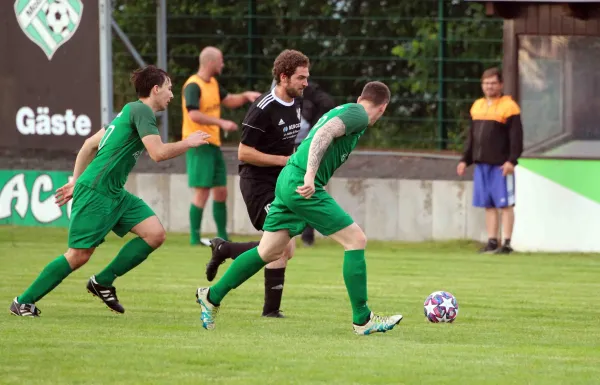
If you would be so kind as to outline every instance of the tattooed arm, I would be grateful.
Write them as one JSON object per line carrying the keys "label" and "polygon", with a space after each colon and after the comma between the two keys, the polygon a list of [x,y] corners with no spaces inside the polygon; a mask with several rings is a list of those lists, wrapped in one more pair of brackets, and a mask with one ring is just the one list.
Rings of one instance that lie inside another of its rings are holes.
{"label": "tattooed arm", "polygon": [[297,192],[304,197],[308,199],[313,195],[315,190],[314,183],[314,179],[324,155],[335,138],[343,136],[345,134],[346,128],[344,123],[340,118],[335,117],[323,125],[315,134],[311,142],[309,150],[307,167],[303,186],[297,188]]}

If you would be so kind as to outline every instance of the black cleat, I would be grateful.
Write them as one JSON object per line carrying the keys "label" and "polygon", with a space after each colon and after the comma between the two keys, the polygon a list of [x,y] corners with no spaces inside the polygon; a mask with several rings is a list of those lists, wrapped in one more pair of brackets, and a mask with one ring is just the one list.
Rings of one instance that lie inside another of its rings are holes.
{"label": "black cleat", "polygon": [[113,311],[121,314],[125,312],[125,310],[118,300],[115,287],[106,287],[99,284],[95,281],[95,276],[92,276],[88,282],[86,287],[89,293],[99,298]]}
{"label": "black cleat", "polygon": [[498,246],[495,244],[490,243],[488,242],[484,247],[479,250],[479,253],[483,253],[487,254],[496,253],[497,249],[498,251]]}
{"label": "black cleat", "polygon": [[37,308],[35,304],[20,304],[17,300],[16,296],[9,309],[10,313],[16,316],[27,317],[39,317],[41,313],[41,309]]}
{"label": "black cleat", "polygon": [[212,255],[209,261],[206,266],[206,277],[209,282],[213,281],[218,271],[220,265],[224,263],[228,256],[219,251],[223,243],[228,242],[221,238],[217,237],[210,240],[210,246],[212,251]]}
{"label": "black cleat", "polygon": [[304,246],[309,247],[313,246],[315,242],[315,240],[314,229],[310,228],[311,227],[306,227],[303,232],[301,236],[302,241],[304,245]]}
{"label": "black cleat", "polygon": [[262,314],[263,317],[272,318],[285,318],[284,314],[279,310],[277,310],[266,314]]}
{"label": "black cleat", "polygon": [[513,251],[512,247],[509,245],[504,245],[494,251],[495,254],[511,254]]}

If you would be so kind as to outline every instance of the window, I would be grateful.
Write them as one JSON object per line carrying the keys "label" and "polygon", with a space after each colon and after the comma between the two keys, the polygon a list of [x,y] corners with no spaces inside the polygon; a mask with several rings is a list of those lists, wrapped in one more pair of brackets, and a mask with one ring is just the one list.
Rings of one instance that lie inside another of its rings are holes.
{"label": "window", "polygon": [[600,158],[600,71],[598,71],[598,59],[600,55],[600,37],[570,36],[542,36],[520,35],[519,40],[519,92],[524,132],[525,148],[539,155]]}

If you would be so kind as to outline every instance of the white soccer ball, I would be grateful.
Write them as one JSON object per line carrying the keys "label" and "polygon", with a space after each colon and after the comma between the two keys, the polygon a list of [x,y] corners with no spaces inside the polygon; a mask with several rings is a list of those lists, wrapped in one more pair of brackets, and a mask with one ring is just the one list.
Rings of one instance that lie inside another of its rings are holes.
{"label": "white soccer ball", "polygon": [[63,34],[67,29],[70,22],[69,11],[68,6],[64,0],[55,0],[54,2],[50,3],[45,11],[46,18],[48,27],[53,33],[58,34]]}
{"label": "white soccer ball", "polygon": [[453,323],[457,316],[459,307],[456,298],[451,293],[444,291],[436,291],[427,297],[424,303],[424,312],[425,316],[430,322],[435,323],[441,322],[446,323]]}

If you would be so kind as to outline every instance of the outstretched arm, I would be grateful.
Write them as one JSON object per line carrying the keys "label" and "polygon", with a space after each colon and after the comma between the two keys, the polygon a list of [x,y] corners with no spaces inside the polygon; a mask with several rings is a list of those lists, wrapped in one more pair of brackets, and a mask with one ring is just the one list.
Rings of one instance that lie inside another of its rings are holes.
{"label": "outstretched arm", "polygon": [[159,162],[174,158],[181,155],[191,148],[194,148],[207,143],[206,139],[210,138],[210,135],[201,131],[196,131],[185,139],[174,143],[163,143],[161,137],[158,135],[147,135],[142,138],[142,141],[151,159],[158,163]]}
{"label": "outstretched arm", "polygon": [[251,91],[247,91],[239,94],[228,94],[222,101],[222,103],[225,107],[233,109],[240,107],[249,102],[250,104],[260,96],[260,92]]}
{"label": "outstretched arm", "polygon": [[344,123],[340,118],[336,117],[327,122],[320,128],[318,129],[313,138],[309,149],[308,160],[306,172],[304,180],[304,186],[298,187],[297,192],[305,198],[310,198],[313,194],[315,190],[314,183],[314,179],[318,170],[324,155],[335,138],[343,136],[346,132],[346,128]]}

